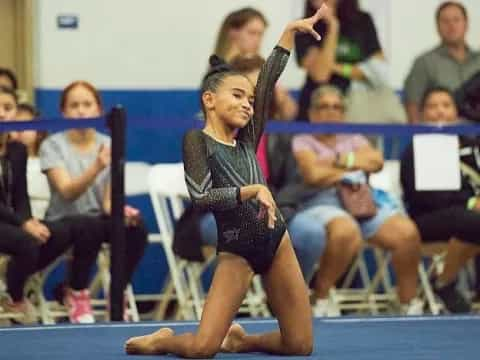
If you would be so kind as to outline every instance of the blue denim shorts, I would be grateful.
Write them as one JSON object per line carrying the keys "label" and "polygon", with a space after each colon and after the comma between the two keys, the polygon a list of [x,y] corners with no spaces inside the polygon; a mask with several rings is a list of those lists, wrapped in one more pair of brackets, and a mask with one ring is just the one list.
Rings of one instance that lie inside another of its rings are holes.
{"label": "blue denim shorts", "polygon": [[393,216],[402,214],[400,207],[396,202],[389,194],[379,190],[373,189],[372,193],[377,207],[377,213],[374,217],[364,220],[359,220],[355,219],[344,209],[338,196],[336,188],[330,188],[321,191],[309,200],[304,203],[304,208],[315,208],[316,212],[316,220],[326,226],[334,219],[340,217],[348,217],[357,222],[360,227],[363,239],[367,240],[371,239],[388,219]]}

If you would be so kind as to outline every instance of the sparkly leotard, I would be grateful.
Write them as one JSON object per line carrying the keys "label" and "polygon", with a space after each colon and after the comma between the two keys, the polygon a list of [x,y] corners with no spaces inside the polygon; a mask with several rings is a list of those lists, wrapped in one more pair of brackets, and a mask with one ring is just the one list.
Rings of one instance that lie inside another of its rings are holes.
{"label": "sparkly leotard", "polygon": [[259,220],[259,202],[254,199],[240,201],[240,188],[252,184],[266,184],[255,155],[257,147],[268,117],[275,84],[288,62],[289,52],[277,45],[262,68],[256,85],[253,117],[247,125],[238,131],[235,146],[221,143],[200,130],[189,131],[185,136],[183,146],[183,155],[186,183],[194,205],[213,212],[217,223],[218,235],[217,252],[229,252],[244,257],[256,273],[264,273],[269,269],[286,228],[283,218],[277,209],[277,220],[273,229],[268,229],[266,216]]}

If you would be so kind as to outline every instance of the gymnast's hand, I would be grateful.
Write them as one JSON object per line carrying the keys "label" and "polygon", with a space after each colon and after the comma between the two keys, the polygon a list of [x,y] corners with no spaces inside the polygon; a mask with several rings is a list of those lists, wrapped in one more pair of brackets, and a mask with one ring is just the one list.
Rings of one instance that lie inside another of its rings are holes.
{"label": "gymnast's hand", "polygon": [[329,9],[325,3],[323,3],[316,13],[311,17],[294,21],[288,24],[287,28],[292,31],[297,32],[306,33],[310,33],[315,39],[320,40],[322,36],[315,31],[314,26],[320,20],[330,16],[330,12]]}
{"label": "gymnast's hand", "polygon": [[270,191],[266,186],[260,185],[256,195],[256,199],[260,204],[260,211],[257,218],[261,219],[268,215],[267,224],[268,222],[268,228],[273,229],[275,225],[275,222],[277,219],[275,211],[276,209],[276,205],[272,195]]}

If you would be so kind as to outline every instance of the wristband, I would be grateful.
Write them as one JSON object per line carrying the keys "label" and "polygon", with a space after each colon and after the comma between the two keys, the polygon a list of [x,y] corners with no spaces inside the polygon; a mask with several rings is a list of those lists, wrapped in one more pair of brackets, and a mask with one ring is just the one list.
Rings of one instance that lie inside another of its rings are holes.
{"label": "wristband", "polygon": [[347,154],[346,163],[346,167],[347,169],[351,169],[354,165],[355,161],[355,154],[354,152],[350,152]]}
{"label": "wristband", "polygon": [[239,205],[242,204],[241,193],[241,188],[239,187],[237,187],[236,194],[237,205],[238,203]]}
{"label": "wristband", "polygon": [[345,63],[345,64],[342,65],[341,72],[342,76],[349,79],[351,78],[353,71],[353,65]]}
{"label": "wristband", "polygon": [[467,202],[467,209],[470,210],[474,209],[476,206],[477,202],[477,198],[475,197],[471,197]]}

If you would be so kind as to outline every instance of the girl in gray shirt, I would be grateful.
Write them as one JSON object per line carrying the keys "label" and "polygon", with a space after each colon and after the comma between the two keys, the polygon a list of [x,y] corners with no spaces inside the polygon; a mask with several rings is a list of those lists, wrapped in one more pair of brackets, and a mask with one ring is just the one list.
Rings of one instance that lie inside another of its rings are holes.
{"label": "girl in gray shirt", "polygon": [[[47,175],[51,192],[51,199],[46,215],[46,219],[61,219],[70,215],[91,215],[90,235],[85,239],[84,247],[73,250],[90,254],[89,262],[85,262],[80,266],[87,271],[73,268],[69,284],[71,288],[66,295],[65,302],[68,307],[71,322],[89,323],[94,322],[88,289],[89,270],[94,264],[101,244],[110,240],[109,216],[110,212],[110,138],[92,129],[73,129],[50,136],[44,141],[40,149],[41,169]],[[60,108],[65,118],[76,119],[99,117],[102,113],[102,103],[97,91],[90,83],[79,81],[71,84],[64,89],[61,98]],[[147,239],[147,233],[139,217],[139,210],[126,206],[125,211],[127,246],[127,264],[125,264],[125,277],[122,284],[125,288],[143,254]]]}

